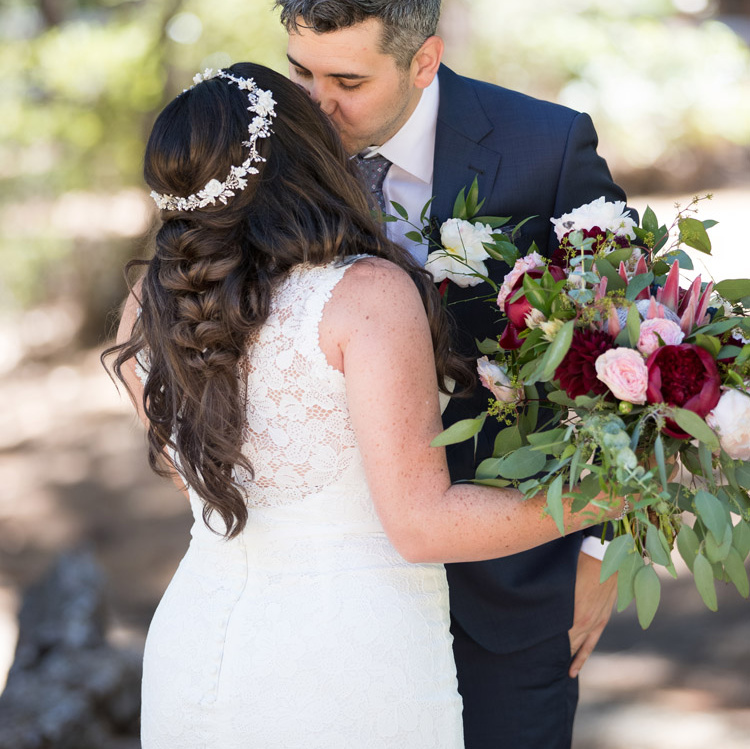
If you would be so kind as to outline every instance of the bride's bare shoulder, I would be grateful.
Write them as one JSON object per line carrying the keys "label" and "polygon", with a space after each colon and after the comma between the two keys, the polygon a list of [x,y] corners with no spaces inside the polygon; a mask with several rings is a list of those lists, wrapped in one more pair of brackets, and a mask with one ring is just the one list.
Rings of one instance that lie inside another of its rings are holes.
{"label": "bride's bare shoulder", "polygon": [[353,263],[347,270],[337,287],[341,299],[352,296],[362,301],[375,301],[381,305],[385,303],[398,303],[401,299],[408,304],[410,300],[418,297],[416,286],[406,271],[394,263],[384,258],[370,257],[364,257]]}

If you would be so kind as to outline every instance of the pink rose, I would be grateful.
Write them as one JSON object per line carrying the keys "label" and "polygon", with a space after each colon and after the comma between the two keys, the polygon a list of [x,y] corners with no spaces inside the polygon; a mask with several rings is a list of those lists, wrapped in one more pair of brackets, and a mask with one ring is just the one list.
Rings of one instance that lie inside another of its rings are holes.
{"label": "pink rose", "polygon": [[518,388],[513,387],[510,379],[505,368],[494,362],[490,362],[486,355],[477,360],[477,369],[482,385],[492,392],[493,396],[499,401],[507,403],[513,403],[518,401],[520,397],[520,392]]}
{"label": "pink rose", "polygon": [[677,323],[667,319],[661,318],[647,319],[641,323],[639,340],[637,346],[638,350],[646,357],[650,356],[660,345],[659,337],[665,345],[677,345],[681,343],[684,338],[684,334]]}
{"label": "pink rose", "polygon": [[648,370],[642,356],[635,350],[623,347],[610,349],[602,354],[596,359],[595,366],[597,378],[605,384],[617,399],[637,404],[645,404],[648,381]]}

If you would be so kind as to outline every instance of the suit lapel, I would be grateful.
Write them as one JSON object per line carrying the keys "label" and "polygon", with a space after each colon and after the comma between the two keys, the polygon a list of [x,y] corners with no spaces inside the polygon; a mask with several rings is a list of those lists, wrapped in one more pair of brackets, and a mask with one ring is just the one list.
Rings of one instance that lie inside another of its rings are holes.
{"label": "suit lapel", "polygon": [[444,66],[439,69],[440,99],[436,136],[433,182],[434,199],[431,214],[441,223],[452,216],[453,204],[462,187],[468,189],[477,175],[480,199],[490,196],[496,180],[501,160],[500,154],[481,145],[481,141],[493,128],[474,89],[463,79]]}

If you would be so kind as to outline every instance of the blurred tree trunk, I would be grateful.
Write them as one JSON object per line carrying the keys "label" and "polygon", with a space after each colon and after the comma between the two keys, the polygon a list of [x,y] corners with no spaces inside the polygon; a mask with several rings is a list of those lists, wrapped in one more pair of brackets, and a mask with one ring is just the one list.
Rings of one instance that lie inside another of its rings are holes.
{"label": "blurred tree trunk", "polygon": [[719,12],[723,15],[737,15],[750,16],[750,2],[747,0],[719,0]]}
{"label": "blurred tree trunk", "polygon": [[64,0],[39,0],[38,5],[41,14],[44,20],[45,28],[50,28],[59,25],[62,21],[64,17]]}

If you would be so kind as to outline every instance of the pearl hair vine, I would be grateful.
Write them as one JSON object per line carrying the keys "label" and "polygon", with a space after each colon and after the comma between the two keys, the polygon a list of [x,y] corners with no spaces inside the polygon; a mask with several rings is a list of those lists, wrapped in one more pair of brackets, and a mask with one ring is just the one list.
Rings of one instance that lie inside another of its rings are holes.
{"label": "pearl hair vine", "polygon": [[229,174],[223,182],[213,178],[199,191],[186,197],[163,194],[153,191],[149,194],[161,210],[176,211],[190,211],[210,205],[215,205],[217,200],[223,204],[238,191],[243,190],[247,184],[247,175],[257,174],[258,170],[253,164],[266,161],[257,151],[257,139],[271,136],[271,122],[276,115],[274,107],[276,103],[271,91],[259,89],[252,78],[247,79],[235,76],[226,71],[207,69],[202,73],[196,74],[193,79],[193,85],[183,91],[188,91],[204,81],[214,78],[222,78],[236,85],[247,93],[249,102],[248,111],[255,115],[248,125],[249,139],[241,144],[249,149],[249,155],[240,166],[232,165]]}

